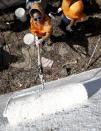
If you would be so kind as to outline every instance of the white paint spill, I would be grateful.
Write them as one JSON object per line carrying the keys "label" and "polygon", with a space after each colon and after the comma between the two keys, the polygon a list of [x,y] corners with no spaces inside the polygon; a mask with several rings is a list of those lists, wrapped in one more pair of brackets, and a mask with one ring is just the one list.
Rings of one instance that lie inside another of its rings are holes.
{"label": "white paint spill", "polygon": [[72,85],[63,86],[55,88],[44,90],[42,92],[39,97],[35,95],[33,95],[17,99],[15,99],[9,104],[7,109],[6,116],[8,119],[10,125],[16,125],[20,123],[24,123],[29,121],[33,121],[39,119],[40,119],[44,116],[45,116],[59,112],[62,112],[60,111],[65,110],[74,106],[74,105],[83,103],[84,101],[88,99],[87,92],[85,88],[82,84],[70,84]]}

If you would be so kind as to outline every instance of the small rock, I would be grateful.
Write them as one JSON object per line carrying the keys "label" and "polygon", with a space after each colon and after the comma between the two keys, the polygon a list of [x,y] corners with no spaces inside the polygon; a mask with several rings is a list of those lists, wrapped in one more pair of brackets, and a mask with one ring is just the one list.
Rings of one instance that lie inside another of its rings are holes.
{"label": "small rock", "polygon": [[63,68],[68,66],[69,65],[73,65],[78,63],[78,60],[72,60],[67,62],[62,66]]}
{"label": "small rock", "polygon": [[63,77],[67,76],[67,73],[66,68],[64,68],[62,69],[60,74],[62,75],[60,76],[65,76]]}
{"label": "small rock", "polygon": [[61,46],[59,49],[59,53],[61,56],[65,56],[63,55],[67,54],[67,49]]}

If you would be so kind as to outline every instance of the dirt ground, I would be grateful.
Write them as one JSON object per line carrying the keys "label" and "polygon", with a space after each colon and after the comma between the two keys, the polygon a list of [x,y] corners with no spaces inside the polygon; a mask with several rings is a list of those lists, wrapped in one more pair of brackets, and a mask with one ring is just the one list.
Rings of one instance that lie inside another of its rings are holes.
{"label": "dirt ground", "polygon": [[[84,71],[99,67],[101,67],[101,40],[99,41],[101,37],[101,15],[100,11],[98,12],[93,15],[85,22],[78,24],[79,28],[80,29],[76,29],[72,32],[65,33],[60,27],[59,29],[59,25],[61,21],[61,17],[59,16],[56,17],[56,20],[52,20],[54,27],[53,35],[52,40],[52,44],[51,46],[45,45],[41,48],[41,56],[47,58],[48,58],[54,61],[52,68],[44,68],[44,77],[46,82],[59,79],[68,76],[72,74],[76,74]],[[29,32],[29,17],[27,22],[22,24],[23,23],[14,21],[14,10],[10,11],[7,11],[0,13],[0,94],[2,94],[31,87],[35,85],[40,84],[40,79],[36,76],[38,76],[37,57],[37,48],[33,46],[29,47],[24,44],[23,39],[24,35]],[[95,47],[98,42],[98,45],[95,53],[88,67],[88,64]],[[11,22],[9,26],[7,22]]]}

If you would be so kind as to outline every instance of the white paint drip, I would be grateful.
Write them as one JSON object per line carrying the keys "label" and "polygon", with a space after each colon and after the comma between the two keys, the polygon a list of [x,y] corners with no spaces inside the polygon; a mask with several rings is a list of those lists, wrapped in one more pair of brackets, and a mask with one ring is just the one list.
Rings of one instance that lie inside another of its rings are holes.
{"label": "white paint drip", "polygon": [[34,122],[32,121],[39,119],[40,119],[44,116],[45,116],[59,112],[63,111],[61,110],[66,110],[73,107],[74,105],[83,103],[84,101],[88,99],[87,92],[85,88],[82,84],[70,84],[72,85],[63,86],[55,88],[44,90],[42,92],[39,97],[37,95],[37,99],[35,95],[28,96],[26,97],[13,100],[8,106],[6,114],[6,116],[8,119],[10,125],[16,125],[20,123],[24,123],[30,121]]}

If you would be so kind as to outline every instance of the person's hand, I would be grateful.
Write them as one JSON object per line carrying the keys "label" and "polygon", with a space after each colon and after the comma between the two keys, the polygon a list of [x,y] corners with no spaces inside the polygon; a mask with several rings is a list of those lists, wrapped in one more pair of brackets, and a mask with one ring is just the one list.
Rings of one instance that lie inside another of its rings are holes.
{"label": "person's hand", "polygon": [[36,46],[41,45],[43,41],[43,39],[40,39],[36,41]]}
{"label": "person's hand", "polygon": [[62,8],[58,8],[58,11],[56,12],[60,13],[62,10]]}
{"label": "person's hand", "polygon": [[53,16],[57,14],[56,13],[50,12],[48,15],[53,19],[55,19],[55,16]]}

